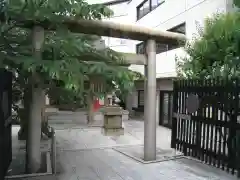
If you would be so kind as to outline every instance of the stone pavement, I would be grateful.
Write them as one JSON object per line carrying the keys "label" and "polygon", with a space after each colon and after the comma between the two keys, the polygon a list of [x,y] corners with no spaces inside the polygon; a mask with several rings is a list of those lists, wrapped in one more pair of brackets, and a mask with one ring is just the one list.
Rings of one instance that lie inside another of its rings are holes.
{"label": "stone pavement", "polygon": [[[124,155],[113,149],[117,147],[129,147],[138,146],[143,144],[143,122],[139,121],[124,121],[125,135],[118,137],[111,137],[103,136],[99,128],[92,128],[85,126],[75,126],[73,128],[68,125],[58,125],[54,126],[56,130],[57,144],[58,149],[57,176],[57,180],[149,180],[227,180],[232,180],[236,179],[235,177],[230,175],[219,169],[188,159],[180,159],[148,164],[143,164]],[[170,130],[162,127],[157,127],[157,146],[166,149],[170,149],[171,132]]]}
{"label": "stone pavement", "polygon": [[[142,121],[130,120],[132,121],[125,121],[124,124],[125,133],[124,136],[117,137],[113,137],[103,136],[99,127],[90,127],[82,125],[75,125],[63,124],[51,125],[56,130],[57,142],[60,149],[71,150],[75,150],[89,148],[113,147],[113,146],[136,145],[143,145],[144,137],[143,129],[144,127]],[[157,145],[161,147],[166,149],[170,148],[171,136],[171,130],[160,126],[157,129]]]}
{"label": "stone pavement", "polygon": [[[143,121],[124,121],[125,135],[118,137],[113,137],[103,136],[101,133],[101,129],[96,127],[88,127],[85,125],[71,125],[67,124],[63,125],[52,125],[56,128],[57,148],[57,170],[58,172],[56,176],[45,176],[32,178],[16,179],[14,180],[96,180],[233,180],[237,178],[228,174],[221,170],[189,159],[178,159],[148,164],[143,164],[117,151],[116,149],[127,148],[131,149],[142,148],[143,142]],[[163,149],[170,149],[171,130],[163,127],[157,127],[157,147]],[[13,147],[19,146],[17,140],[13,138]],[[13,135],[17,135],[18,127],[13,127]]]}
{"label": "stone pavement", "polygon": [[57,176],[51,175],[44,175],[46,176],[42,176],[30,177],[19,178],[15,178],[9,179],[11,178],[7,179],[6,177],[6,180],[57,180]]}

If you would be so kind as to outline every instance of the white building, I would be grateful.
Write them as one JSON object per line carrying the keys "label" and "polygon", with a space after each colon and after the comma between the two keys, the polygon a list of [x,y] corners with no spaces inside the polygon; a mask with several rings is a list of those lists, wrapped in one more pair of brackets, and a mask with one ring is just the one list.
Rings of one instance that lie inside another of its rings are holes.
{"label": "white building", "polygon": [[[123,2],[124,1],[118,0],[122,3],[109,6],[114,12],[114,16],[106,20],[114,21],[122,23],[127,23],[131,24],[133,23],[149,27],[176,32],[184,33],[190,40],[197,32],[197,27],[202,26],[205,18],[210,16],[215,13],[229,11],[232,7],[232,0],[131,0]],[[181,48],[171,50],[169,49],[173,49],[170,46],[168,51],[162,52],[162,45],[158,49],[157,62],[156,73],[157,71],[156,77],[159,78],[163,77],[176,76],[175,57],[177,55],[182,55]],[[140,42],[114,38],[105,38],[107,45],[113,49],[117,51],[126,52],[143,52]],[[140,72],[144,74],[144,70],[143,66],[138,66],[134,65],[131,68]]]}
{"label": "white building", "polygon": [[[133,23],[149,27],[181,33],[185,34],[190,41],[197,33],[198,27],[202,27],[206,18],[216,13],[231,11],[233,8],[232,0],[124,0],[118,0],[122,3],[114,3],[109,6],[114,12],[114,16],[106,20],[114,21],[127,24],[131,24]],[[175,63],[176,56],[180,56],[184,55],[183,49],[178,47],[168,47],[165,45],[157,45],[156,70],[156,77],[158,78],[157,85],[157,121],[166,125],[169,125],[169,119],[171,119],[169,112],[170,112],[168,102],[171,102],[172,81],[172,77],[176,77],[176,61]],[[134,41],[122,39],[104,37],[106,43],[111,49],[122,52],[144,53],[144,46],[143,42]],[[133,107],[141,109],[144,101],[143,96],[143,82],[137,82],[136,89],[129,97],[128,109],[130,110]],[[144,67],[140,65],[131,65],[131,69],[139,72],[144,73]],[[159,117],[159,111],[164,112],[165,115]],[[109,1],[111,0],[104,0]]]}

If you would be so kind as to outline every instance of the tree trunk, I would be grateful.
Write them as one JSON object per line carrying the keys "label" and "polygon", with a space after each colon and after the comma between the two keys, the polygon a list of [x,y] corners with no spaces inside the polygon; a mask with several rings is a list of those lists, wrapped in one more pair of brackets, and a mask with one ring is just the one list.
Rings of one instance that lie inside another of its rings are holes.
{"label": "tree trunk", "polygon": [[92,123],[94,120],[94,110],[93,99],[93,95],[94,94],[90,93],[88,95],[88,102],[87,100],[88,106],[88,123]]}

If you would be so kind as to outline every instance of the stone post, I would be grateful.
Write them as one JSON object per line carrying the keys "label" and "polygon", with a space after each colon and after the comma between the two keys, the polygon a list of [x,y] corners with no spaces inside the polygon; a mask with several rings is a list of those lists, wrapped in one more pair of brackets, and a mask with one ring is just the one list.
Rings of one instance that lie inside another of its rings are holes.
{"label": "stone post", "polygon": [[[37,72],[33,72],[31,83],[32,87],[31,88],[31,93],[29,94],[31,97],[30,105],[29,109],[28,128],[28,133],[26,145],[26,151],[27,151],[26,155],[27,159],[26,160],[27,164],[26,165],[26,170],[30,173],[35,173],[40,169],[41,163],[41,153],[40,149],[41,137],[41,124],[42,116],[43,98],[45,98],[45,96],[43,96],[43,90],[42,90],[40,82],[40,78]],[[32,31],[33,37],[33,56],[37,59],[35,60],[40,60],[41,58],[41,48],[44,42],[44,31],[43,27],[35,26]]]}
{"label": "stone post", "polygon": [[153,40],[149,40],[148,39],[146,48],[147,62],[147,66],[145,67],[145,71],[147,76],[147,80],[145,80],[144,91],[144,159],[145,161],[149,161],[156,160],[156,42]]}

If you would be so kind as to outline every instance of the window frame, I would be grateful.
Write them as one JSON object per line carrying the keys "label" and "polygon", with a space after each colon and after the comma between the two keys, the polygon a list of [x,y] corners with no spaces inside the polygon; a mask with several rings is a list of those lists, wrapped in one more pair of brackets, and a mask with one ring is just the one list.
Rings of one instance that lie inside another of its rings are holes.
{"label": "window frame", "polygon": [[[167,30],[167,31],[171,32],[180,33],[186,35],[186,22],[183,22],[179,24]],[[139,42],[141,43],[136,44],[136,54],[145,54],[145,52],[146,46],[144,42]],[[163,44],[161,44],[157,43],[156,46],[156,54],[159,54],[163,52],[167,52],[165,51],[159,51],[157,50],[165,45]],[[185,32],[183,33],[176,31],[176,29],[181,28],[179,27],[184,26],[185,28]],[[169,51],[173,49],[176,49],[175,46],[169,47],[166,44],[167,51]],[[139,47],[141,46],[145,46],[142,48],[144,48],[143,52],[140,52]]]}
{"label": "window frame", "polygon": [[[139,42],[141,43],[136,44],[136,54],[145,54],[145,52],[144,52],[146,48],[145,49],[145,45],[144,42]],[[143,47],[143,52],[141,53],[139,49],[142,45]]]}
{"label": "window frame", "polygon": [[[151,0],[145,0],[142,2],[136,7],[137,11],[137,20],[141,19],[143,17],[148,14],[151,10]],[[149,9],[147,13],[141,16],[140,15],[140,10],[144,5],[145,3],[149,3]]]}
{"label": "window frame", "polygon": [[165,0],[161,0],[161,2],[158,2],[156,6],[154,8],[153,5],[152,1],[154,0],[150,0],[151,2],[151,11],[155,10],[155,9],[165,2]]}
{"label": "window frame", "polygon": [[[171,32],[180,33],[186,35],[186,22],[182,22],[184,23],[181,23],[167,30],[167,31]],[[176,30],[181,27],[184,26],[185,30],[184,28],[185,32],[183,33]]]}
{"label": "window frame", "polygon": [[[137,18],[136,16],[137,20],[137,21],[144,17],[145,16],[149,13],[154,10],[165,2],[165,0],[163,0],[158,4],[156,5],[158,6],[153,7],[152,5],[152,1],[154,0],[145,0],[141,2],[136,8],[137,14]],[[149,8],[148,12],[140,16],[140,12],[139,14],[141,8],[143,7],[145,3],[149,2],[147,3],[149,3]]]}

